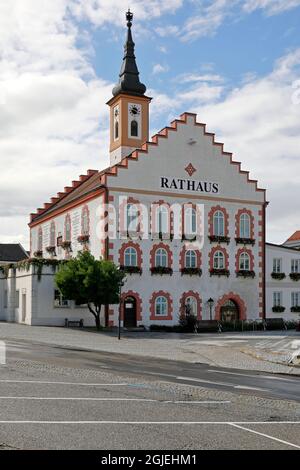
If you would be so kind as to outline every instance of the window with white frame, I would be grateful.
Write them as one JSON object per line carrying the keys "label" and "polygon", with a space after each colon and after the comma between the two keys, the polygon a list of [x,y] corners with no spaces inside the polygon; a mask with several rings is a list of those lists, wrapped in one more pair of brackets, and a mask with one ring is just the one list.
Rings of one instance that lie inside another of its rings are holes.
{"label": "window with white frame", "polygon": [[291,272],[294,273],[300,273],[300,259],[292,259],[291,264]]}
{"label": "window with white frame", "polygon": [[250,257],[248,253],[244,252],[245,253],[241,253],[239,257],[239,270],[248,271],[250,270]]}
{"label": "window with white frame", "polygon": [[82,210],[82,235],[89,235],[89,212],[88,207],[84,207]]}
{"label": "window with white frame", "polygon": [[160,248],[156,250],[155,255],[155,267],[168,267],[168,255],[166,250],[162,248]]}
{"label": "window with white frame", "polygon": [[197,301],[195,297],[191,296],[189,297],[187,297],[185,303],[185,313],[188,314],[192,315],[196,317],[197,315]]}
{"label": "window with white frame", "polygon": [[53,221],[51,222],[50,231],[50,244],[52,247],[55,246],[56,230],[55,226],[55,222]]}
{"label": "window with white frame", "polygon": [[129,247],[125,249],[124,256],[124,265],[128,267],[131,266],[137,266],[137,251],[136,249],[132,247]]}
{"label": "window with white frame", "polygon": [[43,249],[43,232],[41,226],[38,231],[38,251],[42,251]]}
{"label": "window with white frame", "polygon": [[282,271],[282,260],[278,258],[274,258],[273,261],[273,272],[276,273],[281,273]]}
{"label": "window with white frame", "polygon": [[57,289],[55,289],[54,292],[54,306],[57,307],[69,307],[70,305],[70,301],[67,299],[65,299],[61,292]]}
{"label": "window with white frame", "polygon": [[168,302],[167,298],[163,296],[160,296],[156,298],[155,303],[155,314],[158,316],[167,316],[168,310]]}
{"label": "window with white frame", "polygon": [[134,204],[128,204],[127,207],[127,229],[129,232],[133,232],[137,231],[138,226],[138,222],[139,212],[137,206]]}
{"label": "window with white frame", "polygon": [[67,215],[65,221],[65,240],[67,241],[71,241],[71,219],[69,215]]}
{"label": "window with white frame", "polygon": [[185,235],[191,235],[195,236],[197,233],[197,216],[196,209],[192,207],[186,207],[184,211],[184,217],[185,215],[184,223]]}
{"label": "window with white frame", "polygon": [[291,297],[291,306],[294,307],[300,307],[300,292],[292,292]]}
{"label": "window with white frame", "polygon": [[19,290],[16,290],[15,297],[15,308],[19,308],[19,304],[20,294]]}
{"label": "window with white frame", "polygon": [[249,214],[245,213],[242,213],[240,217],[240,235],[239,233],[240,238],[250,238],[250,226],[251,222]]}
{"label": "window with white frame", "polygon": [[164,205],[161,205],[157,208],[156,213],[156,230],[158,233],[167,234],[169,231],[169,212],[168,208]]}
{"label": "window with white frame", "polygon": [[282,306],[282,292],[273,292],[273,306],[275,307]]}
{"label": "window with white frame", "polygon": [[214,253],[213,265],[214,269],[224,269],[225,267],[225,257],[223,252],[219,251],[218,251]]}
{"label": "window with white frame", "polygon": [[224,236],[225,234],[225,228],[224,213],[221,211],[216,211],[213,216],[213,235],[216,236]]}
{"label": "window with white frame", "polygon": [[196,268],[197,266],[197,259],[196,252],[193,250],[187,250],[185,254],[185,267],[188,268]]}

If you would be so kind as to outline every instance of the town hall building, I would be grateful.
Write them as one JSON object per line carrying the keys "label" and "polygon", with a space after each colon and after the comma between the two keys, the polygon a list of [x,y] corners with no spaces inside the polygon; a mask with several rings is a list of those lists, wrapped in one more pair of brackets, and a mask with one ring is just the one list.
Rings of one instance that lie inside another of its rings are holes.
{"label": "town hall building", "polygon": [[[146,86],[141,83],[135,57],[132,35],[132,12],[127,12],[127,35],[119,81],[112,91],[112,97],[107,103],[110,114],[110,167],[104,170],[89,170],[30,216],[30,257],[48,259],[68,259],[86,248],[96,257],[111,260],[127,273],[121,296],[121,305],[112,305],[103,310],[103,321],[108,326],[117,326],[120,313],[123,326],[127,327],[177,324],[181,315],[188,310],[196,315],[199,320],[262,320],[266,315],[266,249],[265,230],[267,201],[266,193],[232,157],[198,119],[196,115],[187,112],[149,139],[149,111],[152,99],[146,94]],[[13,294],[7,302],[7,319],[32,324],[63,325],[65,318],[84,318],[85,324],[93,324],[93,318],[85,306],[77,306],[62,297],[54,284],[54,272],[46,266],[38,280],[33,268],[30,272],[19,271],[7,279],[6,292],[18,292],[18,314],[14,305],[16,301]],[[295,257],[300,260],[300,252],[294,249]]]}

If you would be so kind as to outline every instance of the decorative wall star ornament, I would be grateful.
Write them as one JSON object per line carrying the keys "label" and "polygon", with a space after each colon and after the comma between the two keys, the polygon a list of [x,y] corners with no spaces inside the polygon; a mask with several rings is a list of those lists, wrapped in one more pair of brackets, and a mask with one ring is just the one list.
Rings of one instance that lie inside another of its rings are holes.
{"label": "decorative wall star ornament", "polygon": [[190,176],[191,176],[197,171],[195,167],[191,164],[193,163],[189,163],[187,167],[186,166],[185,170],[189,175]]}

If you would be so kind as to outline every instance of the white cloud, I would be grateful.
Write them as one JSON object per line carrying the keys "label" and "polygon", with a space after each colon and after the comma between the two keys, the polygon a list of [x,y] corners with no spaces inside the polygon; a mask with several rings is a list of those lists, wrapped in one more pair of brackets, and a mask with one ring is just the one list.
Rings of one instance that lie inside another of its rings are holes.
{"label": "white cloud", "polygon": [[245,0],[243,7],[246,12],[251,12],[257,9],[261,9],[265,10],[268,14],[272,15],[281,13],[288,10],[292,9],[300,5],[300,0]]}
{"label": "white cloud", "polygon": [[153,74],[155,75],[156,74],[164,73],[170,70],[168,65],[163,65],[158,63],[153,66],[152,73]]}

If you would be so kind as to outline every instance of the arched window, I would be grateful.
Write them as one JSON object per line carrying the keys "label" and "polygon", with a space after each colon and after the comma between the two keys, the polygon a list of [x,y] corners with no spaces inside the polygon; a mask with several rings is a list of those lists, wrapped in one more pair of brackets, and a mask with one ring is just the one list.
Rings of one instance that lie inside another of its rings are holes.
{"label": "arched window", "polygon": [[137,231],[138,223],[138,218],[139,214],[137,206],[133,204],[128,204],[127,207],[127,230],[130,231]]}
{"label": "arched window", "polygon": [[213,216],[213,235],[216,236],[223,236],[225,235],[225,231],[224,226],[225,228],[224,219],[224,213],[221,211],[216,211]]}
{"label": "arched window", "polygon": [[195,297],[189,296],[191,297],[187,297],[185,303],[185,313],[188,314],[192,315],[196,317],[197,315],[197,299],[196,301]]}
{"label": "arched window", "polygon": [[69,215],[67,215],[65,221],[65,241],[71,241],[71,219]]}
{"label": "arched window", "polygon": [[125,266],[137,266],[137,251],[136,249],[132,247],[129,247],[125,249],[124,256],[124,262]]}
{"label": "arched window", "polygon": [[156,250],[155,255],[155,267],[168,267],[168,257],[166,249],[160,248]]}
{"label": "arched window", "polygon": [[185,217],[184,222],[185,235],[194,235],[195,237],[197,230],[197,214],[195,209],[191,207],[189,207],[185,209],[184,213]]}
{"label": "arched window", "polygon": [[41,226],[38,231],[38,251],[42,251],[43,249],[43,232]]}
{"label": "arched window", "polygon": [[56,240],[56,233],[55,222],[53,222],[55,221],[51,222],[50,229],[50,244],[52,247],[55,246]]}
{"label": "arched window", "polygon": [[156,298],[155,303],[155,314],[158,316],[167,316],[168,311],[168,302],[167,298],[163,296],[160,296]]}
{"label": "arched window", "polygon": [[167,234],[169,231],[169,212],[167,207],[163,205],[162,205],[157,208],[156,213],[156,224],[157,232],[160,233]]}
{"label": "arched window", "polygon": [[250,218],[249,214],[245,213],[242,213],[240,217],[240,235],[239,233],[240,238],[250,238]]}
{"label": "arched window", "polygon": [[89,212],[88,207],[84,207],[82,210],[82,235],[89,235]]}
{"label": "arched window", "polygon": [[197,266],[197,261],[196,252],[193,250],[187,250],[185,254],[185,267],[188,268],[196,268]]}
{"label": "arched window", "polygon": [[225,267],[225,260],[224,253],[221,251],[216,251],[214,255],[213,263],[214,269],[224,269]]}
{"label": "arched window", "polygon": [[248,253],[244,252],[243,254],[242,252],[239,258],[239,269],[245,271],[249,271],[250,269],[250,257]]}
{"label": "arched window", "polygon": [[119,137],[119,123],[117,120],[115,123],[115,133],[114,137],[116,141]]}
{"label": "arched window", "polygon": [[132,120],[131,123],[131,136],[134,137],[138,137],[138,122],[136,120]]}

